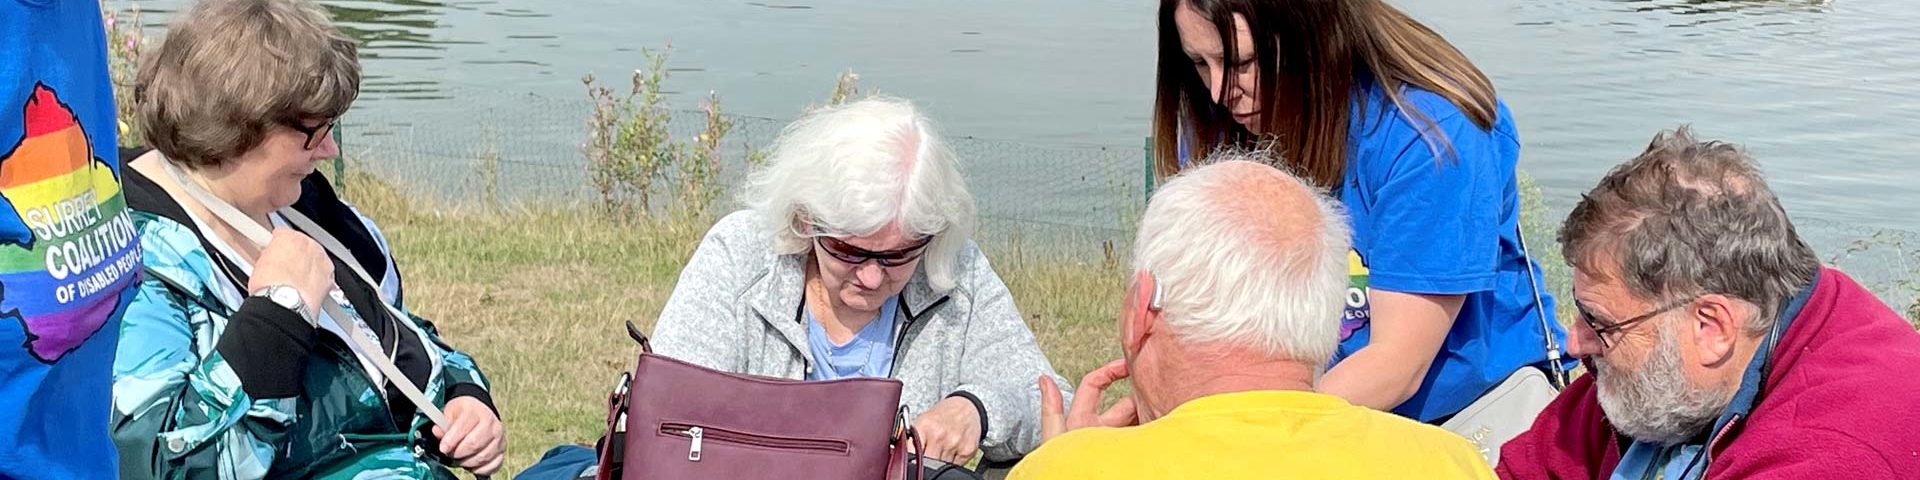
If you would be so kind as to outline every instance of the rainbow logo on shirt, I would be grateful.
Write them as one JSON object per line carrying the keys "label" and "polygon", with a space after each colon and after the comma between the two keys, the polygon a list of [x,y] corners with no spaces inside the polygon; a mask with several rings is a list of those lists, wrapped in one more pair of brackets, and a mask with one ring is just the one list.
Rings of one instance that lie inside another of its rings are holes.
{"label": "rainbow logo on shirt", "polygon": [[14,144],[0,143],[0,321],[18,321],[26,333],[24,346],[40,362],[52,363],[75,349],[99,330],[122,305],[122,292],[137,276],[140,266],[135,230],[113,168],[95,156],[88,137],[70,107],[60,102],[54,90],[38,83],[22,108],[24,135]]}
{"label": "rainbow logo on shirt", "polygon": [[1370,320],[1369,287],[1370,272],[1363,257],[1354,250],[1349,250],[1349,287],[1347,291],[1345,308],[1342,320],[1340,339],[1344,341],[1351,337],[1356,331],[1367,326]]}

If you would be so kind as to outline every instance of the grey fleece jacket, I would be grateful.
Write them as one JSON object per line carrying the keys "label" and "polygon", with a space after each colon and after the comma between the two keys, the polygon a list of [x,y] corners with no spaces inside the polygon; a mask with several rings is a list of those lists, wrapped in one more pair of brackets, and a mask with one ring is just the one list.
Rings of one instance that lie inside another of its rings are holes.
{"label": "grey fleece jacket", "polygon": [[[942,292],[933,290],[923,271],[916,272],[903,291],[895,331],[899,333],[892,376],[905,384],[901,401],[915,416],[950,395],[971,396],[984,411],[986,421],[982,449],[989,460],[1002,461],[1021,457],[1039,445],[1040,397],[1035,381],[1042,374],[1052,377],[1063,393],[1073,392],[1043,355],[1006,287],[977,246],[970,242],[959,254],[954,289]],[[801,314],[805,255],[775,255],[771,237],[762,232],[750,210],[727,215],[710,230],[683,271],[653,330],[655,352],[718,370],[801,380],[813,366],[808,354],[806,318]]]}

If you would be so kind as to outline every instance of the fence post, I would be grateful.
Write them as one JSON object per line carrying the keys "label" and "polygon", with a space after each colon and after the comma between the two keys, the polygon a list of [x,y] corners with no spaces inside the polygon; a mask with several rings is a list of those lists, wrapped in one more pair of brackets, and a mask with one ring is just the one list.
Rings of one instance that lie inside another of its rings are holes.
{"label": "fence post", "polygon": [[333,181],[336,192],[344,193],[345,177],[345,150],[342,138],[341,131],[343,127],[342,123],[336,121],[335,126],[331,129],[330,134],[336,143],[337,153],[333,159],[334,169]]}
{"label": "fence post", "polygon": [[1143,156],[1143,179],[1144,193],[1143,200],[1150,198],[1155,188],[1155,173],[1154,150],[1153,138],[1150,136],[1144,137]]}

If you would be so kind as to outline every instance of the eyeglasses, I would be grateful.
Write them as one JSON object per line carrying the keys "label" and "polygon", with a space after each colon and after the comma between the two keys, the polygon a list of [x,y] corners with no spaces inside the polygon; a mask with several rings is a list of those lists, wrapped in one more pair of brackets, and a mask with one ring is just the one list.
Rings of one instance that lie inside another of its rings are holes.
{"label": "eyeglasses", "polygon": [[294,121],[282,122],[289,128],[306,135],[303,145],[304,150],[316,150],[330,134],[331,130],[338,122],[338,118],[328,120],[320,125],[311,127],[306,126],[300,121]]}
{"label": "eyeglasses", "polygon": [[1604,324],[1597,320],[1597,316],[1588,311],[1584,305],[1575,303],[1579,318],[1587,327],[1593,331],[1600,342],[1603,349],[1612,349],[1610,343],[1607,339],[1608,334],[1619,331],[1667,312],[1690,304],[1699,299],[1699,296],[1691,296],[1679,301],[1674,302],[1637,316],[1621,321],[1608,324]]}
{"label": "eyeglasses", "polygon": [[833,258],[849,265],[859,265],[871,260],[885,267],[896,267],[908,264],[920,258],[924,253],[926,246],[930,244],[932,237],[925,238],[913,245],[898,249],[883,251],[872,251],[859,248],[838,239],[826,236],[815,236],[815,244],[823,251]]}

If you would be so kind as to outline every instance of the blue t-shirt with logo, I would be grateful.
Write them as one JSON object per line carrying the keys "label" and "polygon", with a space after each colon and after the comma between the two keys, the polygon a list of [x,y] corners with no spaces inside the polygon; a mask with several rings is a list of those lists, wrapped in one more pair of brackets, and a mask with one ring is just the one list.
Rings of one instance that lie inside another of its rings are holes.
{"label": "blue t-shirt with logo", "polygon": [[139,276],[140,259],[133,227],[119,185],[114,100],[107,65],[105,36],[99,2],[88,0],[0,0],[0,101],[0,478],[114,478],[118,471],[116,450],[109,434],[112,372],[120,316],[135,290],[128,288]]}
{"label": "blue t-shirt with logo", "polygon": [[[1368,288],[1415,294],[1466,295],[1462,308],[1418,392],[1392,412],[1428,423],[1452,415],[1520,368],[1547,360],[1539,309],[1552,316],[1554,300],[1539,281],[1538,265],[1523,256],[1518,233],[1519,199],[1516,172],[1520,143],[1510,114],[1502,102],[1494,128],[1485,131],[1445,97],[1409,86],[1404,100],[1433,122],[1434,128],[1403,113],[1377,88],[1371,88],[1365,110],[1356,110],[1350,132],[1348,163],[1339,195],[1349,213],[1354,245],[1349,257],[1352,282],[1336,363],[1368,344],[1371,331]],[[1553,336],[1565,339],[1557,321],[1548,321]],[[1436,133],[1446,141],[1429,143],[1420,132]],[[1534,285],[1541,285],[1536,303]]]}

